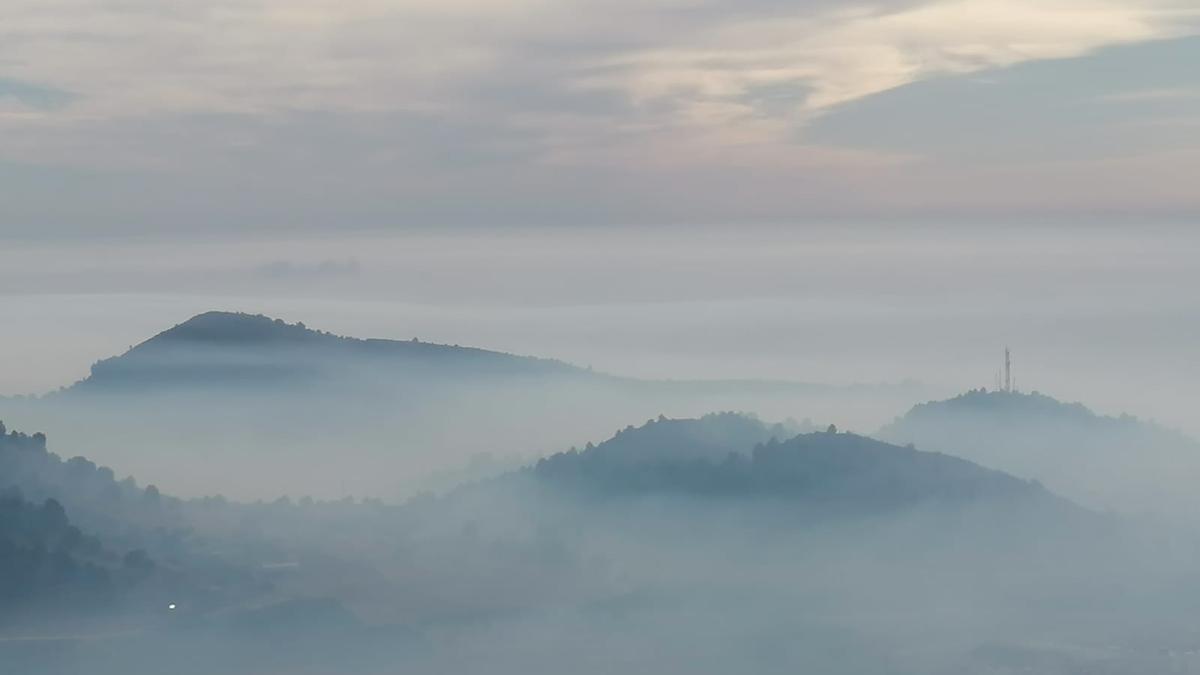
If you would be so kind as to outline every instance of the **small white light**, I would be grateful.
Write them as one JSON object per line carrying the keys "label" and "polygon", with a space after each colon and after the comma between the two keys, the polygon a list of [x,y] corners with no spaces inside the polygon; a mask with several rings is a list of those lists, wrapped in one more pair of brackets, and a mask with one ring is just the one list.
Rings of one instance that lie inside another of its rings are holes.
{"label": "small white light", "polygon": [[168,610],[175,610],[177,607],[178,606],[174,603],[170,603],[168,606]]}

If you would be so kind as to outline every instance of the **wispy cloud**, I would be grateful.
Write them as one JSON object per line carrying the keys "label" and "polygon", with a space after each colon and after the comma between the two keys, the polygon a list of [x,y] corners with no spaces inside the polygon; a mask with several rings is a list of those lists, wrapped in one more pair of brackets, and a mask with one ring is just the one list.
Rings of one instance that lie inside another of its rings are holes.
{"label": "wispy cloud", "polygon": [[[818,110],[929,76],[975,71],[1035,59],[1070,57],[1102,46],[1173,36],[1185,32],[1188,15],[1177,0],[1129,3],[1109,0],[963,0],[865,5],[758,2],[714,5],[702,0],[591,3],[580,0],[524,0],[515,3],[484,0],[349,0],[335,4],[313,0],[224,0],[202,3],[114,2],[107,0],[15,0],[7,5],[1,71],[85,94],[89,115],[143,115],[155,112],[218,113],[284,110],[450,110],[491,81],[520,80],[532,70],[555,79],[566,89],[606,85],[643,104],[666,100],[682,122],[725,125],[744,114],[769,113],[751,99],[754,92],[768,86],[797,86],[802,93],[789,113]],[[548,72],[536,62],[559,57],[564,65]]]}
{"label": "wispy cloud", "polygon": [[0,78],[0,101],[5,101],[34,110],[51,110],[61,108],[75,97],[70,93],[56,88],[38,85],[27,82]]}
{"label": "wispy cloud", "polygon": [[1187,101],[1200,99],[1200,87],[1172,87],[1168,88],[1161,88],[1141,89],[1105,95],[1100,97],[1100,101],[1110,103],[1138,103],[1168,101]]}
{"label": "wispy cloud", "polygon": [[[364,210],[374,222],[496,217],[507,208],[515,220],[565,214],[604,219],[610,211],[652,219],[682,207],[677,197],[727,183],[729,170],[762,177],[729,212],[755,217],[792,201],[789,186],[802,177],[820,198],[849,191],[888,192],[889,174],[924,158],[919,151],[821,143],[809,132],[813,121],[886,91],[941,77],[988,72],[1022,63],[1083,56],[1114,46],[1180,37],[1200,30],[1199,12],[1190,0],[883,0],[869,3],[688,0],[347,0],[210,0],[198,2],[147,0],[9,0],[0,27],[0,162],[143,173],[142,183],[179,175],[177,186],[156,192],[128,187],[143,198],[125,208],[147,211],[127,216],[162,223],[204,215],[207,221],[299,220],[319,211]],[[10,217],[61,211],[65,204],[34,203]],[[327,197],[307,211],[283,212],[320,194]],[[195,184],[208,185],[221,199],[197,197]],[[778,195],[760,195],[761,184],[777,185]],[[658,213],[644,211],[646,201],[664,202]],[[69,101],[48,92],[71,92]]]}
{"label": "wispy cloud", "polygon": [[277,260],[259,266],[254,269],[256,276],[276,280],[312,280],[343,277],[357,277],[361,272],[361,265],[357,259],[351,258],[343,260],[326,259],[314,262],[296,262],[288,260]]}

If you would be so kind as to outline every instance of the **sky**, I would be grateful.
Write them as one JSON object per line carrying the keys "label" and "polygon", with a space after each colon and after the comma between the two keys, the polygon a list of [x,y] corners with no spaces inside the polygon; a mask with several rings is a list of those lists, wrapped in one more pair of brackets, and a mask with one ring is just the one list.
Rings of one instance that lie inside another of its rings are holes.
{"label": "sky", "polygon": [[1200,7],[1192,0],[988,0],[847,2],[758,0],[408,0],[8,0],[0,13],[0,235],[35,237],[214,231],[322,231],[373,228],[698,224],[844,219],[1013,218],[1195,218],[1200,200],[1192,180],[1200,165],[1200,75]]}
{"label": "sky", "polygon": [[1004,343],[1015,347],[1022,381],[1111,412],[1129,411],[1188,427],[1197,372],[1189,340],[1199,326],[1196,220],[1200,212],[1200,8],[1194,0],[992,0],[848,2],[759,0],[410,0],[6,0],[0,13],[0,311],[6,317],[0,393],[44,392],[80,379],[90,365],[202,310],[262,312],[341,333],[468,344],[564,359],[617,373],[653,377],[759,377],[843,383],[917,379],[953,389],[989,385]]}

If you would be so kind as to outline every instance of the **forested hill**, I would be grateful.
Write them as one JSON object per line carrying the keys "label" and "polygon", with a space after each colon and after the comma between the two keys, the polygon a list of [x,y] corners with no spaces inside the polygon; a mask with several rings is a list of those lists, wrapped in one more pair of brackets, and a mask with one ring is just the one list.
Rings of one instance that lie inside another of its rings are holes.
{"label": "forested hill", "polygon": [[420,342],[346,337],[308,328],[302,323],[291,324],[261,315],[207,311],[130,348],[126,353],[95,363],[89,376],[72,387],[72,391],[139,390],[147,387],[212,385],[270,385],[315,379],[328,380],[370,374],[377,376],[432,371],[445,375],[474,376],[535,375],[582,375],[588,372],[562,362],[465,347]]}
{"label": "forested hill", "polygon": [[792,422],[768,424],[751,415],[732,412],[711,413],[695,419],[668,419],[664,415],[637,428],[630,426],[618,431],[613,437],[596,446],[589,443],[584,452],[588,457],[600,457],[607,462],[632,464],[669,461],[722,460],[732,453],[748,454],[757,445],[773,439],[782,440],[811,429],[811,423],[806,425]]}
{"label": "forested hill", "polygon": [[1093,507],[1123,511],[1170,510],[1182,516],[1200,506],[1195,497],[1195,479],[1200,477],[1200,443],[1178,432],[1128,415],[1114,416],[1098,415],[1080,403],[1065,403],[1043,394],[977,390],[953,398],[918,405],[877,433],[881,439],[898,443],[912,443],[921,449],[952,452],[987,466],[1044,482],[1052,490]]}
{"label": "forested hill", "polygon": [[182,500],[161,494],[154,485],[142,487],[131,477],[118,478],[112,469],[97,465],[81,455],[66,459],[48,450],[46,436],[40,433],[26,434],[15,430],[10,432],[0,422],[0,489],[39,503],[45,500],[53,500],[62,504],[73,520],[84,529],[101,537],[112,546],[126,550],[146,548],[169,554],[177,551],[182,544],[182,533],[188,529],[181,512]]}
{"label": "forested hill", "polygon": [[19,490],[9,489],[0,490],[0,619],[7,618],[10,612],[34,605],[46,608],[79,610],[107,605],[119,587],[138,581],[153,570],[153,562],[140,551],[132,551],[122,555],[105,548],[97,538],[87,535],[71,523],[65,510],[58,501],[49,498],[39,505],[26,500]]}
{"label": "forested hill", "polygon": [[[585,450],[560,453],[538,462],[531,472],[540,481],[573,492],[589,495],[680,494],[704,497],[770,497],[841,511],[882,512],[929,503],[961,505],[983,500],[1008,499],[1060,502],[1041,486],[952,456],[896,446],[854,434],[829,431],[784,436],[782,427],[768,427],[739,416],[726,414],[697,420],[661,420],[623,431],[610,440]],[[757,434],[758,439],[752,446],[748,441]]]}
{"label": "forested hill", "polygon": [[[274,574],[263,563],[288,557],[294,548],[276,528],[277,522],[301,523],[313,530],[315,504],[303,510],[284,498],[271,504],[238,504],[219,497],[184,500],[161,493],[153,484],[142,488],[131,476],[118,480],[114,472],[79,455],[66,460],[48,450],[46,435],[9,431],[0,423],[0,625],[6,617],[5,599],[61,612],[80,607],[119,608],[133,615],[162,613],[168,601],[188,606],[188,611],[213,611],[261,601],[274,591]],[[354,515],[375,513],[375,507],[364,504],[360,509],[352,503],[322,505],[322,515],[352,510]]]}
{"label": "forested hill", "polygon": [[[107,606],[121,594],[148,578],[155,570],[155,564],[143,549],[129,545],[131,537],[118,535],[116,541],[97,536],[94,529],[77,525],[75,513],[91,514],[91,522],[108,522],[111,532],[128,534],[131,524],[116,521],[119,500],[135,488],[130,482],[116,483],[112,473],[80,458],[65,462],[46,451],[44,435],[9,432],[0,423],[0,607],[10,609],[32,604],[48,609],[75,609]],[[98,504],[108,504],[108,508],[96,509]],[[64,502],[78,508],[64,508]]]}
{"label": "forested hill", "polygon": [[[951,418],[967,420],[980,425],[979,433],[990,433],[997,425],[1017,423],[1023,425],[1044,423],[1062,426],[1091,427],[1111,434],[1124,430],[1151,426],[1129,415],[1115,417],[1098,415],[1082,404],[1062,402],[1050,396],[1036,392],[1029,393],[980,390],[967,392],[950,399],[919,404],[880,433],[887,435],[902,432],[928,422],[940,423]],[[1167,430],[1158,428],[1155,433],[1163,433]]]}

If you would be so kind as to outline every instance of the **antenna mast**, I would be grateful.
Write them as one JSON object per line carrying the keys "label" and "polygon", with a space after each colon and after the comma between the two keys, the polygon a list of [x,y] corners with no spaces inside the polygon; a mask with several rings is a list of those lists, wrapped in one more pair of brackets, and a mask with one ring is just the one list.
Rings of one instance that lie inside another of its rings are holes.
{"label": "antenna mast", "polygon": [[1012,392],[1011,365],[1011,357],[1009,348],[1005,347],[1004,377],[1004,391],[1008,392]]}

